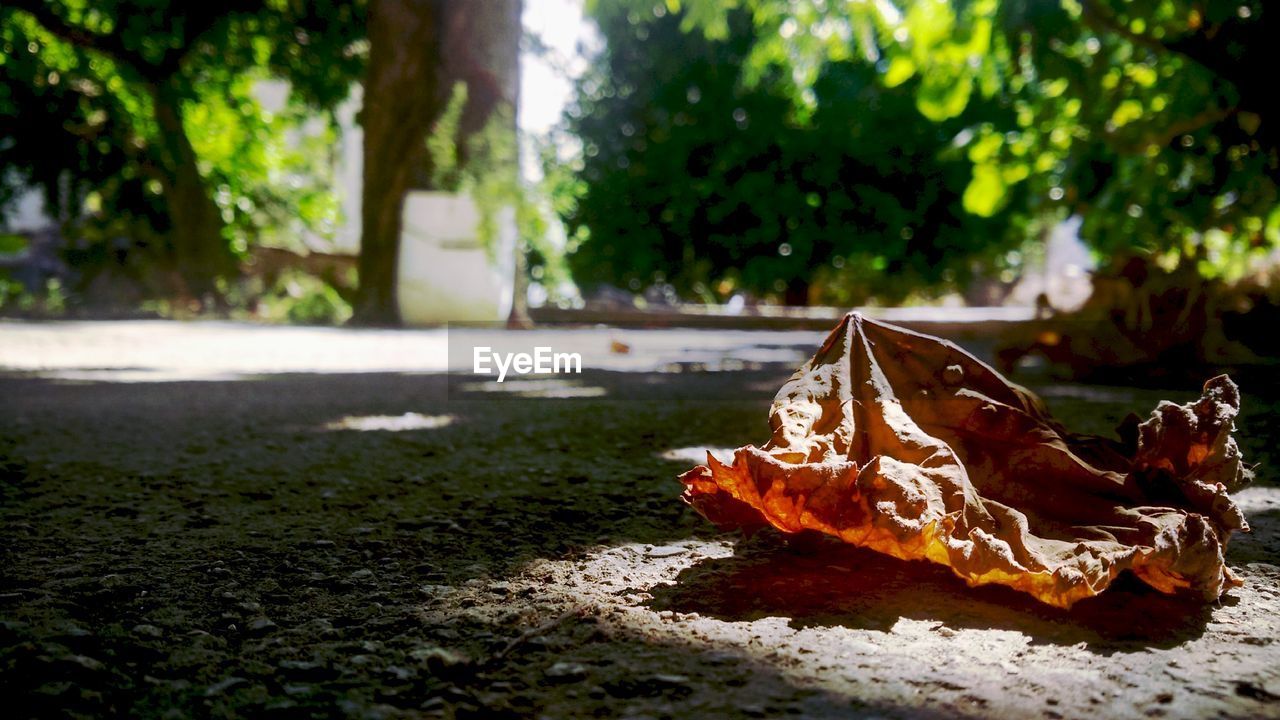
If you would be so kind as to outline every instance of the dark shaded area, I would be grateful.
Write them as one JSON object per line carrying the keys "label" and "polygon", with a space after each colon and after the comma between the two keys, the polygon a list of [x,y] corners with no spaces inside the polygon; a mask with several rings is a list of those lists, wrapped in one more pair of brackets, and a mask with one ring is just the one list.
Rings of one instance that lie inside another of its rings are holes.
{"label": "dark shaded area", "polygon": [[[12,699],[21,717],[63,710],[90,715],[158,715],[170,707],[197,714],[280,710],[305,716],[343,714],[382,703],[407,710],[444,708],[486,716],[534,713],[540,700],[518,696],[541,679],[539,665],[527,685],[511,685],[512,668],[501,666],[458,684],[432,648],[480,654],[524,631],[525,617],[511,617],[501,628],[424,627],[418,613],[434,587],[502,576],[539,557],[557,557],[598,541],[661,542],[707,530],[675,499],[678,465],[656,456],[663,447],[728,441],[749,429],[768,396],[740,401],[697,400],[656,400],[682,396],[616,377],[591,377],[611,390],[609,399],[513,399],[443,405],[443,376],[268,376],[232,382],[115,384],[0,378],[7,407],[0,421],[0,519],[9,540],[0,545],[0,695]],[[449,427],[405,432],[325,430],[323,426],[348,416],[399,415],[408,412],[456,414]],[[698,397],[697,379],[673,374],[654,379]],[[644,655],[621,646],[608,652]]]}

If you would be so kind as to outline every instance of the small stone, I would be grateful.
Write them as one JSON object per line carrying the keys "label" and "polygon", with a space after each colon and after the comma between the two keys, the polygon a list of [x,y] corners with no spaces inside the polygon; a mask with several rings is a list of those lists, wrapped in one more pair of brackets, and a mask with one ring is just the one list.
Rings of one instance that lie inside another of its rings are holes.
{"label": "small stone", "polygon": [[296,660],[284,660],[277,663],[281,674],[291,678],[317,681],[329,679],[336,677],[336,672],[321,662]]}
{"label": "small stone", "polygon": [[314,694],[315,690],[314,686],[305,684],[286,684],[282,687],[285,694],[294,697],[308,697]]}
{"label": "small stone", "polygon": [[231,676],[207,687],[205,695],[210,697],[221,694],[234,687],[249,682],[244,678]]}
{"label": "small stone", "polygon": [[547,669],[544,674],[548,680],[559,683],[568,682],[574,682],[584,679],[587,675],[587,670],[585,666],[579,663],[567,662],[562,661],[554,664]]}
{"label": "small stone", "polygon": [[61,658],[62,661],[79,667],[87,671],[94,672],[101,671],[104,667],[103,663],[89,656],[74,654],[69,654]]}
{"label": "small stone", "polygon": [[133,634],[145,637],[155,638],[159,638],[163,637],[163,631],[159,628],[153,625],[147,624],[138,624],[133,627],[131,631]]}
{"label": "small stone", "polygon": [[449,677],[456,676],[466,671],[471,666],[471,660],[464,655],[439,647],[420,648],[410,652],[410,657],[425,665],[428,671],[439,677]]}
{"label": "small stone", "polygon": [[256,636],[260,636],[270,633],[278,628],[277,624],[268,618],[260,617],[252,620],[247,624],[246,628],[249,633]]}
{"label": "small stone", "polygon": [[397,680],[404,681],[412,679],[417,676],[417,672],[411,669],[400,666],[393,665],[386,668],[386,672]]}

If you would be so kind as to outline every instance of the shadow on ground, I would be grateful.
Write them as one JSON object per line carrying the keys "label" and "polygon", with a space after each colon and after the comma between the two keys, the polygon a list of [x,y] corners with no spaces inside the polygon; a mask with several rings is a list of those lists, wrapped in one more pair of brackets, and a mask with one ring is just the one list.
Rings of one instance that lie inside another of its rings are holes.
{"label": "shadow on ground", "polygon": [[1202,635],[1214,607],[1195,598],[1165,595],[1126,575],[1101,596],[1082,601],[1068,611],[1051,608],[1011,589],[998,586],[968,587],[946,568],[925,562],[906,562],[882,554],[814,536],[789,539],[767,531],[740,545],[733,557],[705,560],[682,572],[673,584],[653,589],[652,609],[705,615],[732,622],[772,617],[786,617],[792,627],[841,627],[888,632],[902,618],[933,622],[950,630],[989,629],[1017,631],[1042,644],[1067,645],[1085,644],[1093,653],[1106,654],[1177,645]]}

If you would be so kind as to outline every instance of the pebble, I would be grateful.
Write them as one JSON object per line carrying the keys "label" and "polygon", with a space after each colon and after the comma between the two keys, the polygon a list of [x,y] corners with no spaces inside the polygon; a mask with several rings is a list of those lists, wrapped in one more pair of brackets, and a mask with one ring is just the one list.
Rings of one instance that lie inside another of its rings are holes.
{"label": "pebble", "polygon": [[244,678],[232,676],[224,679],[208,687],[205,694],[210,697],[221,694],[234,687],[249,682]]}
{"label": "pebble", "polygon": [[254,635],[264,635],[278,629],[278,625],[268,618],[262,617],[251,620],[246,627],[249,632]]}
{"label": "pebble", "polygon": [[61,661],[77,666],[85,670],[93,672],[101,671],[104,667],[103,663],[89,656],[74,654],[69,654],[60,658]]}
{"label": "pebble", "polygon": [[278,667],[282,674],[291,678],[311,680],[324,680],[336,677],[337,673],[323,663],[313,661],[291,660],[283,660],[278,663]]}
{"label": "pebble", "polygon": [[147,624],[139,624],[134,626],[131,630],[133,634],[145,637],[158,638],[163,637],[163,631],[159,628],[153,625]]}
{"label": "pebble", "polygon": [[396,679],[402,681],[409,680],[417,676],[417,672],[411,669],[400,666],[393,665],[386,668],[387,673]]}
{"label": "pebble", "polygon": [[544,673],[548,680],[555,682],[572,682],[584,679],[587,675],[587,670],[585,666],[579,663],[567,662],[562,661],[554,664],[547,669]]}
{"label": "pebble", "polygon": [[417,648],[409,653],[410,657],[425,665],[432,674],[443,677],[455,675],[460,671],[470,666],[470,659],[463,655],[441,647]]}

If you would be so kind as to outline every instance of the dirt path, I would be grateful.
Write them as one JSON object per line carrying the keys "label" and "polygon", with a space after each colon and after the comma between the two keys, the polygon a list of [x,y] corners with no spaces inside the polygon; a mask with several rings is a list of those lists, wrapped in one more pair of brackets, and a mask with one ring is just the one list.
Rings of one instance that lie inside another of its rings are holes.
{"label": "dirt path", "polygon": [[[1211,607],[1163,596],[1132,582],[1061,613],[999,587],[972,590],[940,568],[765,533],[748,541],[717,534],[678,502],[675,475],[690,466],[691,448],[735,446],[764,439],[767,401],[792,368],[786,363],[731,362],[723,372],[697,372],[704,364],[635,372],[592,371],[561,384],[514,384],[498,393],[447,385],[444,375],[385,372],[269,375],[209,373],[204,382],[156,382],[154,375],[94,375],[91,354],[77,373],[0,375],[0,692],[19,717],[54,715],[368,717],[662,717],[725,716],[1280,717],[1280,493],[1272,460],[1280,433],[1277,398],[1248,393],[1240,430],[1247,459],[1262,462],[1258,483],[1238,496],[1255,532],[1233,539],[1228,560],[1247,583]],[[1041,386],[1053,410],[1072,428],[1103,433],[1130,410],[1146,412],[1163,393],[1111,388]],[[749,346],[776,350],[797,340],[761,333]]]}

